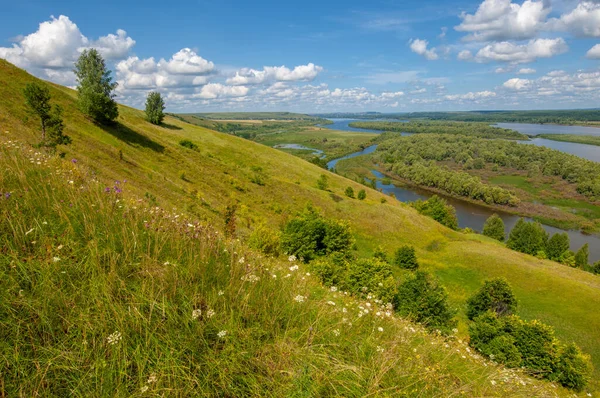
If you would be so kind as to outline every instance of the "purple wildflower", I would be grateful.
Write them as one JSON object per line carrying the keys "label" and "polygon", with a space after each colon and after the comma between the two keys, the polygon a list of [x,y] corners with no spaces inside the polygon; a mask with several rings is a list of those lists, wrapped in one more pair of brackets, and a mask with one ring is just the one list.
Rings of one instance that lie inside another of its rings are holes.
{"label": "purple wildflower", "polygon": [[11,194],[8,192],[4,194],[6,195],[5,196],[7,199],[10,198]]}
{"label": "purple wildflower", "polygon": [[111,192],[111,188],[110,187],[106,187],[104,191],[108,193]]}
{"label": "purple wildflower", "polygon": [[73,163],[77,163],[78,162],[77,159],[74,158],[70,161]]}
{"label": "purple wildflower", "polygon": [[121,189],[116,186],[114,188],[115,193],[121,193],[122,191]]}

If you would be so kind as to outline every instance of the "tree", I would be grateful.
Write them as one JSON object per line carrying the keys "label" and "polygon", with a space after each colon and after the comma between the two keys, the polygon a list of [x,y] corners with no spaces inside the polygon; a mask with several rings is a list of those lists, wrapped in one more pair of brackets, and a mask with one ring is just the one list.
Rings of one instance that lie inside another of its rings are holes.
{"label": "tree", "polygon": [[494,214],[488,218],[485,223],[483,229],[483,235],[487,236],[500,241],[504,241],[505,237],[505,226],[503,220],[496,214]]}
{"label": "tree", "polygon": [[145,111],[147,119],[151,124],[160,125],[165,117],[164,112],[165,106],[164,101],[159,92],[150,92],[147,97],[145,107]]}
{"label": "tree", "polygon": [[589,258],[589,245],[586,243],[576,252],[575,257],[575,266],[580,268],[584,268],[588,266]]}
{"label": "tree", "polygon": [[328,186],[328,178],[326,175],[322,174],[317,181],[317,188],[321,190],[327,190]]}
{"label": "tree", "polygon": [[49,90],[46,85],[40,85],[34,82],[35,83],[28,83],[24,90],[24,94],[26,103],[36,115],[40,118],[42,133],[42,141],[46,141],[46,131],[48,122],[50,119],[50,113],[51,109],[50,100],[51,96]]}
{"label": "tree", "polygon": [[508,315],[513,314],[517,307],[517,301],[507,280],[503,278],[493,278],[495,279],[485,281],[483,286],[473,295],[467,301],[467,317],[471,320],[488,311],[493,311],[499,316]]}
{"label": "tree", "polygon": [[345,195],[350,198],[354,198],[354,192],[353,188],[349,186],[350,187],[347,187],[345,191]]}
{"label": "tree", "polygon": [[111,71],[106,68],[105,62],[97,50],[92,48],[88,50],[83,51],[75,65],[74,72],[77,78],[78,104],[82,112],[101,123],[108,123],[114,121],[118,116],[118,109],[117,104],[114,100],[114,91],[118,84],[112,81]]}
{"label": "tree", "polygon": [[570,243],[568,233],[564,233],[556,233],[549,239],[547,247],[547,254],[548,258],[555,261],[559,261],[565,252],[569,251]]}
{"label": "tree", "polygon": [[507,247],[520,252],[535,255],[541,251],[545,251],[548,239],[548,235],[543,228],[538,222],[527,222],[521,217],[510,233],[507,243]]}
{"label": "tree", "polygon": [[366,199],[366,191],[363,189],[361,189],[358,193],[357,197],[359,200],[363,200]]}
{"label": "tree", "polygon": [[412,203],[412,206],[420,213],[430,217],[442,224],[454,230],[458,229],[458,222],[455,208],[447,203],[446,200],[436,195],[434,195],[426,201],[418,200]]}
{"label": "tree", "polygon": [[416,270],[419,266],[415,252],[414,246],[405,245],[397,249],[395,253],[394,260],[393,264],[399,267],[410,270]]}
{"label": "tree", "polygon": [[62,109],[59,105],[55,105],[50,113],[50,117],[47,123],[48,129],[48,140],[47,145],[54,147],[54,146],[59,145],[69,145],[72,141],[70,137],[64,134],[64,123],[62,117]]}

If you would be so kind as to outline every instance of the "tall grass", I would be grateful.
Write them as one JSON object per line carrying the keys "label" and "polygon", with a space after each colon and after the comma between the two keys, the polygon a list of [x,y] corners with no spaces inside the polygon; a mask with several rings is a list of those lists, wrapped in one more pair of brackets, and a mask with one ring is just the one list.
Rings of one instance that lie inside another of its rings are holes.
{"label": "tall grass", "polygon": [[224,239],[218,230],[129,196],[125,180],[104,186],[78,164],[57,159],[14,142],[0,142],[0,368],[0,397],[27,396],[287,396],[550,396],[567,395],[565,390],[500,367],[471,352],[465,342],[428,334],[424,329],[393,316],[389,310],[373,301],[360,302],[342,292],[320,286],[301,264],[285,259],[264,258],[246,249],[239,241]]}

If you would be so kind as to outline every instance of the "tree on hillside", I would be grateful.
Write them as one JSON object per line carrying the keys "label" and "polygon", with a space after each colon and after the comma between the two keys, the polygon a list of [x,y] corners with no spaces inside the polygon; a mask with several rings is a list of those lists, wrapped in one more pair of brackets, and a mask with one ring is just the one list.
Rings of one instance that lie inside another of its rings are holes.
{"label": "tree on hillside", "polygon": [[101,123],[109,123],[115,120],[118,116],[118,109],[117,104],[114,100],[114,91],[118,84],[112,81],[111,71],[107,69],[104,60],[97,50],[92,48],[88,50],[83,51],[75,65],[74,72],[77,78],[78,104],[82,112]]}
{"label": "tree on hillside", "polygon": [[485,281],[483,287],[467,300],[467,317],[471,320],[489,311],[495,312],[499,316],[508,315],[513,314],[517,307],[517,301],[507,280],[503,278],[493,278],[495,279]]}
{"label": "tree on hillside", "polygon": [[393,264],[399,267],[410,270],[416,270],[419,266],[414,247],[412,246],[406,245],[397,249],[395,253],[394,260]]}
{"label": "tree on hillside", "polygon": [[366,191],[363,189],[362,189],[358,192],[358,196],[357,196],[359,200],[363,200],[366,199]]}
{"label": "tree on hillside", "polygon": [[547,255],[550,260],[558,261],[562,258],[563,254],[569,250],[570,244],[568,233],[556,233],[549,239],[547,247]]}
{"label": "tree on hillside", "polygon": [[539,222],[527,222],[521,217],[511,232],[507,243],[507,247],[520,252],[529,254],[536,255],[540,252],[545,252],[548,239],[548,235]]}
{"label": "tree on hillside", "polygon": [[147,97],[145,107],[145,111],[147,119],[150,123],[157,125],[161,124],[164,118],[164,112],[165,106],[163,98],[159,92],[150,92]]}
{"label": "tree on hillside", "polygon": [[589,259],[589,245],[586,243],[576,252],[575,257],[575,266],[581,268],[586,268],[589,264],[588,265]]}
{"label": "tree on hillside", "polygon": [[505,237],[505,226],[503,220],[496,214],[494,214],[488,218],[485,223],[483,229],[483,235],[487,236],[500,241],[504,241]]}
{"label": "tree on hillside", "polygon": [[47,146],[66,145],[71,143],[71,138],[63,134],[64,124],[62,117],[62,108],[58,105],[51,106],[50,102],[51,96],[47,86],[34,83],[28,83],[24,91],[26,103],[33,112],[40,118],[42,133],[42,144]]}

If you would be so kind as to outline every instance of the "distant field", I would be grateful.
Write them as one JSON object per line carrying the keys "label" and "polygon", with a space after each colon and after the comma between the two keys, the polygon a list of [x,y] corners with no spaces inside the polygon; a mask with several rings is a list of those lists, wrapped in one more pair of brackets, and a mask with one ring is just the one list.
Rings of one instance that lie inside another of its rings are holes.
{"label": "distant field", "polygon": [[577,143],[592,145],[600,146],[600,136],[579,135],[571,134],[541,134],[535,137],[537,137],[557,141]]}

